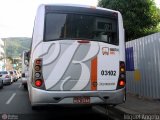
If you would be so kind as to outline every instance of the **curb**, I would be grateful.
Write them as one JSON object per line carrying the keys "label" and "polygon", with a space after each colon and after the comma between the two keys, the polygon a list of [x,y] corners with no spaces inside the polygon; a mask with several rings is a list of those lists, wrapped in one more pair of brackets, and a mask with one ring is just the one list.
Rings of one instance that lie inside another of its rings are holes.
{"label": "curb", "polygon": [[109,108],[107,112],[105,108],[106,107],[98,106],[94,106],[93,108],[94,110],[99,112],[100,113],[104,115],[109,119],[106,120],[123,120],[124,116],[125,113],[123,111],[113,108]]}
{"label": "curb", "polygon": [[118,106],[116,106],[115,109],[117,109],[127,114],[142,114],[142,113],[134,111],[135,110],[128,109],[124,107]]}

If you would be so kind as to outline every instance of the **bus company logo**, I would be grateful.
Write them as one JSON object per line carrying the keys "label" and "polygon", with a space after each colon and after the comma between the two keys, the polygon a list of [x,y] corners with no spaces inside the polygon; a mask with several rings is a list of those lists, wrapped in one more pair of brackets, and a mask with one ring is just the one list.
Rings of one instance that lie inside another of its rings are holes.
{"label": "bus company logo", "polygon": [[[88,84],[90,79],[90,70],[86,63],[86,61],[91,60],[98,54],[100,48],[98,43],[91,44],[89,51],[87,52],[85,57],[83,59],[79,60],[75,60],[74,58],[75,54],[78,49],[81,51],[84,50],[78,46],[81,46],[81,44],[76,41],[75,41],[65,50],[61,56],[59,56],[61,47],[60,48],[61,44],[57,43],[55,44],[55,48],[54,52],[53,52],[49,55],[52,56],[52,57],[43,61],[43,65],[49,65],[53,63],[53,61],[59,57],[59,59],[58,61],[52,70],[49,74],[49,75],[46,79],[45,83],[46,87],[46,89],[51,89],[59,82],[66,72],[69,66],[73,65],[74,64],[81,66],[81,69],[78,70],[82,72],[81,73],[79,79],[78,79],[76,84],[69,90],[81,90],[85,88]],[[64,78],[63,77],[64,81],[60,84],[60,90],[64,90],[64,86],[71,78],[72,80],[71,75],[66,74],[68,75]],[[55,79],[53,82],[53,74]],[[48,49],[45,50],[49,51]],[[39,56],[43,56],[43,53],[42,55]],[[51,48],[50,46],[49,50]],[[49,53],[47,52],[46,52],[47,54]],[[86,79],[85,81],[83,80]],[[108,49],[109,51],[109,48]],[[62,66],[64,67],[61,67]],[[59,72],[60,71],[62,72]]]}
{"label": "bus company logo", "polygon": [[102,47],[102,54],[105,55],[109,55],[109,48],[107,47]]}
{"label": "bus company logo", "polygon": [[115,55],[115,52],[118,52],[120,50],[116,48],[110,48],[110,53],[111,55]]}
{"label": "bus company logo", "polygon": [[6,114],[2,114],[2,120],[7,120],[8,119],[8,115]]}

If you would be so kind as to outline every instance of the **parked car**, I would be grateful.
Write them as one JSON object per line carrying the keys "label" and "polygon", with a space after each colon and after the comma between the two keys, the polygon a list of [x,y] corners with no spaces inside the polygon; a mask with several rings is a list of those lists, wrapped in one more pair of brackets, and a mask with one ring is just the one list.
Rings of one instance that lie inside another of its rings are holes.
{"label": "parked car", "polygon": [[3,81],[1,77],[0,80],[0,89],[3,88]]}
{"label": "parked car", "polygon": [[3,81],[3,84],[11,84],[12,83],[11,78],[11,77],[8,71],[0,71],[0,77]]}
{"label": "parked car", "polygon": [[21,73],[18,71],[17,71],[19,79],[20,77],[21,79]]}
{"label": "parked car", "polygon": [[14,72],[10,70],[9,73],[11,75],[11,79],[15,82],[16,80],[16,76]]}
{"label": "parked car", "polygon": [[19,74],[18,76],[17,70],[12,71],[15,73],[16,79],[17,81],[19,78]]}
{"label": "parked car", "polygon": [[9,70],[8,72],[11,77],[11,83],[13,83],[15,81],[13,76]]}

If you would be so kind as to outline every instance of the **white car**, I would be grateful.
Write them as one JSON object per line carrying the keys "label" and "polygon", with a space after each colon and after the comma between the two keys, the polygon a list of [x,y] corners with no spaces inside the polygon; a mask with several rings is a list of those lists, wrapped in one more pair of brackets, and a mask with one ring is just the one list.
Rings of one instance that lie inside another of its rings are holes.
{"label": "white car", "polygon": [[9,73],[11,77],[11,79],[14,83],[16,80],[16,76],[14,72],[15,71],[10,70]]}
{"label": "white car", "polygon": [[11,77],[8,71],[0,71],[0,77],[3,81],[3,84],[11,84],[12,82]]}

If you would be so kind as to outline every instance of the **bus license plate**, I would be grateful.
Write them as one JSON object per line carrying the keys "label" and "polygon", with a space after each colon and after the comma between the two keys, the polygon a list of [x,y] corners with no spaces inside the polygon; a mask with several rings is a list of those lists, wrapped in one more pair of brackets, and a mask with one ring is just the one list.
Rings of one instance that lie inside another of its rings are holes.
{"label": "bus license plate", "polygon": [[89,104],[90,102],[90,97],[74,97],[73,102],[73,103],[80,104]]}

